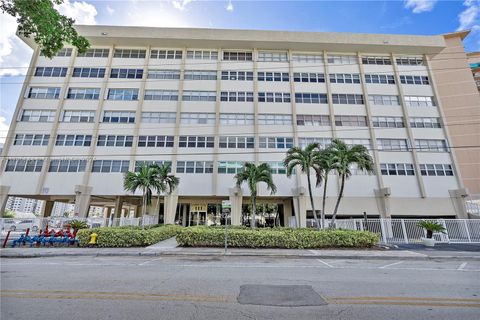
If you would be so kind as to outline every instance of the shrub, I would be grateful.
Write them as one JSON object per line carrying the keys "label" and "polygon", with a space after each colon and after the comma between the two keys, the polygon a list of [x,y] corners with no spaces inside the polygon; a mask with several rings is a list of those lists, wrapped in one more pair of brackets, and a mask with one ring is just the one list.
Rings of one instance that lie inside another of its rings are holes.
{"label": "shrub", "polygon": [[[324,230],[280,228],[268,229],[240,229],[234,228],[228,230],[228,238],[227,242],[229,247],[258,248],[279,248],[302,249],[329,248],[366,248],[375,245],[379,240],[379,235],[368,231],[338,230]],[[179,231],[176,238],[180,246],[191,247],[223,247],[224,243],[224,230],[219,228],[199,227],[188,227]]]}
{"label": "shrub", "polygon": [[158,242],[175,236],[182,227],[173,225],[164,225],[166,226],[161,226],[146,228],[142,230],[140,227],[108,227],[89,229],[82,229],[77,234],[80,246],[87,246],[90,239],[90,234],[95,233],[98,235],[97,242],[97,247],[142,247],[151,245]]}

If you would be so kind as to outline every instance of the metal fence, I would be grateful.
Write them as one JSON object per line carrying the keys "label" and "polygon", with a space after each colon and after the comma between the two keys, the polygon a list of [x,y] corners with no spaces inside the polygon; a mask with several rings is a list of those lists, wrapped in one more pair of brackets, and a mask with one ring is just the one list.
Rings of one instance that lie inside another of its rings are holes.
{"label": "metal fence", "polygon": [[[417,223],[425,219],[341,219],[334,222],[337,229],[360,230],[364,230],[381,234],[380,242],[386,244],[409,244],[420,243],[422,238],[426,237],[426,231],[422,228]],[[436,221],[443,225],[446,229],[445,233],[434,233],[433,237],[435,238],[436,242],[443,243],[480,243],[480,219],[426,219]],[[315,221],[307,221],[307,225],[315,225]],[[329,226],[332,222],[326,219],[326,225]]]}

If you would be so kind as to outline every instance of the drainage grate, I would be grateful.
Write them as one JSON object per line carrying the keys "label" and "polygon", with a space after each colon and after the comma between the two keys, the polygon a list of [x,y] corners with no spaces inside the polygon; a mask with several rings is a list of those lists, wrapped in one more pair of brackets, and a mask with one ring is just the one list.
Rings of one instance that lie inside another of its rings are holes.
{"label": "drainage grate", "polygon": [[311,286],[307,285],[242,285],[240,288],[240,293],[238,297],[238,302],[241,304],[248,304],[270,306],[284,306],[288,307],[305,306],[315,306],[328,305],[323,298],[315,292]]}

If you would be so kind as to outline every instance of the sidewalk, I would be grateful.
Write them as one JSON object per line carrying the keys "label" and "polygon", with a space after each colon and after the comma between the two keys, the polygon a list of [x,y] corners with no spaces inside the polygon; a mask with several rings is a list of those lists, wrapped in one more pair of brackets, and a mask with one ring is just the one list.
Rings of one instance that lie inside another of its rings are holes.
{"label": "sidewalk", "polygon": [[[400,259],[405,260],[453,259],[464,260],[476,260],[480,261],[480,251],[464,251],[425,249],[420,246],[418,248],[408,249],[375,249],[363,250],[341,249],[334,250],[330,249],[318,250],[283,249],[250,249],[236,248],[228,249],[226,256],[247,257],[298,258],[337,259],[363,259],[396,260]],[[79,248],[75,247],[33,248],[10,248],[0,249],[0,257],[5,258],[22,258],[68,256],[224,256],[224,248],[188,248],[176,247],[176,243],[171,239],[162,242],[146,248]]]}

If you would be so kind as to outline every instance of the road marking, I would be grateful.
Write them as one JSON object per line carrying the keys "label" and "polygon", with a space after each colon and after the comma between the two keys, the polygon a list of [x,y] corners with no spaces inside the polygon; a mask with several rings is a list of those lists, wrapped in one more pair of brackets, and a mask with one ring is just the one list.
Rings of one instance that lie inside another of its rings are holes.
{"label": "road marking", "polygon": [[330,264],[326,262],[324,262],[324,261],[320,259],[316,259],[316,260],[325,265],[329,267],[329,268],[333,268],[335,267]]}
{"label": "road marking", "polygon": [[335,304],[352,305],[386,305],[409,306],[416,306],[439,307],[451,307],[472,308],[480,308],[480,304],[467,304],[445,303],[441,303],[419,302],[407,302],[397,301],[399,302],[393,301],[345,301],[341,302],[334,302]]}
{"label": "road marking", "polygon": [[460,271],[463,270],[464,270],[465,266],[466,268],[467,262],[464,262],[456,269]]}
{"label": "road marking", "polygon": [[149,260],[143,262],[138,264],[138,266],[143,266],[149,263],[160,260],[163,258],[159,257],[161,258],[157,258]]}
{"label": "road marking", "polygon": [[406,301],[410,300],[421,301],[437,301],[448,302],[473,302],[480,303],[480,298],[449,298],[427,297],[403,297],[387,296],[389,297],[383,296],[354,296],[350,297],[330,297],[327,299],[338,300],[385,300]]}
{"label": "road marking", "polygon": [[385,269],[391,266],[398,265],[404,262],[405,261],[398,261],[400,262],[391,263],[377,268],[381,269]]}

